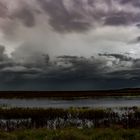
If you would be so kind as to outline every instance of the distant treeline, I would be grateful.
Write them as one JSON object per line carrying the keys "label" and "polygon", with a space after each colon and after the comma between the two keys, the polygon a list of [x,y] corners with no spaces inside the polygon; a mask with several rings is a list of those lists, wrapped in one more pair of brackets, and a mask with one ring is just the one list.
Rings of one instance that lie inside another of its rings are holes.
{"label": "distant treeline", "polygon": [[139,88],[131,89],[128,88],[128,89],[111,90],[105,90],[83,91],[0,91],[0,98],[46,98],[44,97],[49,98],[53,97],[62,98],[68,98],[72,97],[70,98],[79,97],[94,97],[111,96],[136,96],[140,95],[140,90]]}
{"label": "distant treeline", "polygon": [[42,128],[49,128],[53,129],[69,127],[75,127],[79,128],[92,127],[97,128],[102,127],[100,128],[116,126],[123,128],[140,128],[140,109],[135,107],[131,108],[126,108],[125,110],[121,110],[117,112],[114,111],[110,109],[100,109],[80,108],[60,109],[46,109],[32,108],[34,109],[28,108],[10,108],[5,109],[1,108],[0,111],[0,129],[3,130],[8,131],[12,131],[17,129],[21,129]]}

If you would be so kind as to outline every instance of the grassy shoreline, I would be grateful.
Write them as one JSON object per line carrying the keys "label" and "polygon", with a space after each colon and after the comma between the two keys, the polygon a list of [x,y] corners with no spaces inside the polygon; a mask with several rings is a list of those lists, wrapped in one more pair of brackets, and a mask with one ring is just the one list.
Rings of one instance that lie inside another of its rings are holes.
{"label": "grassy shoreline", "polygon": [[95,128],[102,128],[107,127],[109,128],[113,126],[118,126],[121,128],[140,128],[140,108],[134,107],[130,108],[120,108],[117,112],[111,109],[111,108],[106,109],[102,109],[82,108],[78,108],[60,109],[50,108],[46,109],[38,108],[0,108],[0,130],[11,131],[18,129],[23,129],[42,128],[55,129],[71,127],[82,128],[86,128],[84,127],[90,128],[94,127]]}
{"label": "grassy shoreline", "polygon": [[69,128],[53,130],[49,130],[44,128],[42,129],[33,129],[21,130],[9,132],[5,132],[1,131],[0,134],[0,139],[3,140],[139,140],[140,138],[140,129],[132,129],[114,128],[95,128],[97,129],[91,128],[86,128],[80,129],[76,128],[72,127],[74,128]]}
{"label": "grassy shoreline", "polygon": [[[41,108],[11,108],[5,105],[0,108],[0,140],[140,140],[140,108],[136,107],[127,108],[119,108],[120,113],[114,111],[110,108],[106,109],[102,109],[98,108],[97,109],[89,108],[77,108],[61,109],[49,108],[45,109]],[[140,91],[124,91],[120,90],[121,91],[105,91],[99,92],[101,91],[95,92],[91,91],[75,92],[71,91],[67,92],[68,91],[62,92],[29,92],[25,91],[19,92],[0,92],[0,98],[6,98],[10,99],[15,98],[22,98],[26,99],[39,98],[48,98],[63,99],[88,98],[95,98],[110,97],[136,96],[140,96]]]}
{"label": "grassy shoreline", "polygon": [[119,111],[123,111],[120,114],[115,112],[109,108],[107,109],[77,108],[61,109],[47,108],[49,109],[35,108],[0,108],[0,140],[140,140],[140,108],[136,107],[126,108],[119,108]]}

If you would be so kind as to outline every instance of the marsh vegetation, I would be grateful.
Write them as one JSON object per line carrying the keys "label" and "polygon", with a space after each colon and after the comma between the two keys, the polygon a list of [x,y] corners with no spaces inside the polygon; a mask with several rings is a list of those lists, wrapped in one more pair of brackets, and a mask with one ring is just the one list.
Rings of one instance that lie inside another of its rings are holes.
{"label": "marsh vegetation", "polygon": [[[122,107],[119,106],[107,108],[108,107],[101,108],[95,107],[89,106],[91,107],[71,107],[45,108],[47,107],[42,108],[30,107],[26,106],[22,107],[14,107],[8,102],[10,101],[5,102],[1,102],[0,111],[0,140],[136,140],[140,139],[140,108],[135,106],[131,108],[132,104],[130,104],[131,98],[129,102],[130,106]],[[18,100],[16,99],[22,100],[29,101],[34,93],[29,97],[25,98],[20,95],[20,98],[17,93],[11,96],[8,100]],[[66,97],[62,98],[60,97],[58,98],[50,96],[49,98],[45,95],[48,98],[43,98],[46,100],[66,101]],[[102,96],[102,92],[101,97],[99,95],[97,98],[97,102],[105,104],[102,102],[104,101],[98,102],[102,99],[106,99],[108,100],[111,96],[107,96],[111,93],[106,94],[106,96]],[[84,99],[79,94],[76,98],[71,96],[69,102],[77,102],[77,98]],[[118,101],[119,97],[114,94],[113,98]],[[92,96],[92,100],[96,99],[96,96]],[[0,100],[6,100],[8,99],[1,98]],[[82,99],[83,106],[85,104]],[[140,99],[138,98],[133,96],[133,98]],[[36,96],[40,96],[38,93]],[[18,97],[15,99],[16,95]],[[5,97],[9,94],[5,95]],[[121,100],[123,99],[121,96]]]}
{"label": "marsh vegetation", "polygon": [[140,109],[136,107],[131,107],[133,108],[120,108],[116,110],[108,109],[101,109],[81,108],[60,109],[48,108],[50,109],[34,108],[5,108],[0,108],[0,128],[1,130],[10,131],[21,129],[43,128],[53,129],[57,129],[70,127],[83,128],[109,128],[115,126],[117,126],[121,128],[139,128],[140,126]]}
{"label": "marsh vegetation", "polygon": [[70,127],[68,128],[54,130],[46,129],[47,128],[37,129],[18,130],[10,132],[6,132],[2,131],[0,133],[0,139],[3,140],[139,140],[140,138],[140,129],[133,129],[115,128],[87,128],[79,129],[74,127]]}

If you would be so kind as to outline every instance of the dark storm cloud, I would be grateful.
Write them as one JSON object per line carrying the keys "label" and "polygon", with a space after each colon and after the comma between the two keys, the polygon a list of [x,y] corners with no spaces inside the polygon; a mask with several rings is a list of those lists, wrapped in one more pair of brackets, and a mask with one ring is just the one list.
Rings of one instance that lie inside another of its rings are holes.
{"label": "dark storm cloud", "polygon": [[[126,4],[129,3],[133,5],[138,5],[136,4],[140,2],[137,0],[122,0],[118,1],[114,0],[104,0],[101,4],[101,1],[91,0],[84,1],[78,0],[73,0],[69,1],[63,0],[35,0],[32,5],[27,2],[26,0],[22,0],[19,4],[19,7],[9,12],[9,10],[6,4],[0,1],[0,17],[3,17],[8,18],[16,23],[19,22],[23,23],[24,26],[29,27],[34,27],[37,23],[38,17],[41,13],[43,17],[43,20],[46,20],[55,31],[60,32],[78,32],[87,31],[94,27],[96,28],[96,25],[106,26],[107,25],[112,26],[129,25],[140,22],[140,10],[139,12],[134,10],[130,11]],[[98,5],[101,5],[102,3],[102,8]],[[118,7],[122,7],[119,10]],[[49,16],[49,19],[45,18]],[[67,5],[64,3],[68,3]],[[15,3],[17,3],[16,0]]]}
{"label": "dark storm cloud", "polygon": [[[128,61],[132,62],[132,64],[129,68],[127,67],[122,68],[124,69],[119,69],[119,64],[113,64],[113,66],[107,66],[108,59],[100,59],[100,57],[92,57],[88,58],[75,56],[69,56],[65,55],[63,56],[59,56],[56,61],[49,61],[49,63],[40,65],[35,65],[31,63],[29,65],[25,63],[17,63],[12,60],[8,63],[0,67],[0,79],[1,77],[0,83],[3,84],[8,84],[12,85],[11,89],[21,90],[34,89],[38,89],[44,90],[48,89],[53,90],[72,90],[84,89],[109,88],[111,87],[107,84],[111,84],[112,89],[113,88],[118,88],[126,86],[130,84],[125,84],[122,82],[128,82],[132,83],[131,80],[136,82],[135,85],[140,81],[139,66],[140,68],[140,60],[131,58],[121,54],[100,54],[100,56],[110,57],[114,57],[117,61],[118,58],[121,61]],[[118,70],[116,69],[112,71],[112,67],[118,66]],[[102,83],[104,86],[99,85]],[[4,63],[7,60],[3,60]],[[116,83],[119,83],[117,87]],[[134,84],[130,85],[134,87]],[[10,63],[11,61],[11,65],[9,65]]]}
{"label": "dark storm cloud", "polygon": [[115,26],[130,26],[134,24],[136,24],[137,27],[139,27],[139,24],[138,24],[140,21],[140,12],[133,12],[135,11],[131,12],[133,11],[130,12],[128,9],[128,11],[121,9],[123,10],[113,11],[109,12],[111,13],[106,14],[106,16],[104,18],[104,25]]}
{"label": "dark storm cloud", "polygon": [[[35,89],[50,90],[64,89],[68,90],[75,89],[88,89],[121,87],[138,85],[140,81],[140,76],[139,72],[140,68],[140,59],[134,58],[130,55],[115,53],[111,53],[117,48],[112,49],[116,45],[119,53],[121,49],[127,52],[125,44],[129,38],[138,36],[135,41],[140,42],[140,38],[136,30],[130,26],[135,26],[139,27],[140,17],[140,11],[137,7],[138,0],[86,0],[32,0],[32,4],[30,1],[24,0],[20,3],[19,0],[13,0],[15,8],[11,10],[9,7],[0,0],[0,23],[1,21],[0,28],[6,35],[15,36],[11,43],[8,39],[5,41],[9,48],[16,44],[21,43],[10,56],[6,55],[4,46],[0,46],[0,89],[14,89],[18,90]],[[101,53],[97,56],[90,57],[94,53],[98,54],[101,49],[100,45],[104,47],[108,53]],[[51,52],[54,52],[56,58],[52,59]],[[77,54],[86,54],[85,56],[81,57],[74,55]],[[60,34],[57,33],[66,33],[66,37]],[[78,34],[71,34],[71,32],[78,32]],[[119,45],[124,45],[124,49],[122,49]],[[91,31],[87,33],[86,35],[84,31]],[[125,29],[125,25],[130,28]],[[132,45],[132,52],[134,43]],[[17,2],[19,5],[16,7]],[[130,48],[128,43],[129,52]],[[8,0],[4,0],[8,3]],[[107,47],[108,45],[112,47]]]}
{"label": "dark storm cloud", "polygon": [[49,55],[37,49],[36,50],[34,45],[36,44],[27,43],[23,43],[20,47],[15,50],[11,55],[12,55],[12,58],[15,62],[20,63],[21,63],[27,66],[28,65],[29,67],[33,67],[46,66],[49,64],[49,59],[50,59]]}
{"label": "dark storm cloud", "polygon": [[[64,5],[63,0],[54,0],[50,1],[44,0],[38,0],[38,2],[39,2],[41,6],[49,16],[50,19],[49,20],[50,25],[56,30],[61,32],[68,31],[84,31],[88,29],[89,29],[90,25],[91,24],[87,21],[82,21],[83,17],[83,15],[79,13],[73,12],[72,13],[68,12],[68,11]],[[78,7],[81,3],[79,0],[79,2],[75,0],[75,4],[78,4]]]}
{"label": "dark storm cloud", "polygon": [[35,82],[39,80],[40,81],[49,80],[53,81],[58,80],[70,80],[79,79],[77,80],[84,79],[97,79],[103,75],[107,68],[105,65],[105,63],[93,57],[89,58],[73,56],[59,56],[57,60],[58,61],[52,62],[54,61],[48,61],[48,57],[46,54],[47,58],[47,64],[46,61],[46,57],[44,57],[44,63],[38,61],[39,64],[35,64],[32,60],[30,63],[26,62],[22,63],[18,62],[18,63],[13,60],[15,59],[9,58],[9,60],[5,59],[4,54],[4,52],[3,48],[1,47],[2,49],[0,49],[0,57],[4,58],[0,62],[0,75],[1,79],[0,82],[12,83],[13,82],[17,81],[21,82],[20,81],[30,80]]}
{"label": "dark storm cloud", "polygon": [[[64,75],[60,77],[70,78],[74,77],[74,78],[78,77],[84,79],[101,77],[102,73],[104,73],[106,71],[107,67],[105,66],[105,62],[103,61],[101,61],[93,57],[89,58],[82,57],[70,56],[60,56],[58,61],[63,63],[61,65],[62,69],[61,70],[65,72],[65,77]],[[67,66],[68,64],[68,68]],[[63,72],[62,73],[63,75]]]}
{"label": "dark storm cloud", "polygon": [[[0,0],[0,18],[6,19],[5,20],[5,24],[7,25],[5,25],[8,29],[10,28],[8,24],[10,21],[11,25],[13,23],[17,25],[19,24],[17,23],[22,23],[25,27],[29,27],[30,28],[35,26],[36,24],[36,15],[37,17],[40,13],[39,9],[34,6],[34,3],[36,6],[35,2],[36,3],[34,0],[33,5],[30,5],[26,0],[22,0],[19,2],[15,0],[13,2],[9,3],[7,1],[3,2],[4,1]],[[10,6],[13,5],[13,7]],[[14,27],[13,31],[15,29]],[[17,27],[18,29],[18,26]]]}
{"label": "dark storm cloud", "polygon": [[21,79],[19,80],[24,81],[25,77],[28,75],[35,75],[40,74],[43,70],[45,64],[47,64],[46,61],[46,56],[44,56],[44,64],[45,62],[44,66],[42,63],[41,67],[42,66],[40,69],[40,65],[35,65],[34,63],[30,63],[30,65],[26,63],[23,63],[17,62],[12,58],[14,57],[10,57],[5,54],[5,47],[2,45],[0,45],[0,80],[1,78],[0,83],[3,82],[10,82],[8,81],[12,82],[17,79]]}
{"label": "dark storm cloud", "polygon": [[[38,65],[33,62],[35,61],[30,61],[30,63],[25,61],[24,63],[19,61],[20,62],[15,62],[13,58],[7,58],[9,57],[4,54],[4,48],[2,45],[0,48],[0,59],[1,57],[0,66],[0,72],[1,72],[3,76],[7,77],[11,77],[16,79],[20,77],[21,81],[23,79],[48,79],[68,79],[66,80],[78,78],[79,79],[104,79],[110,70],[111,69],[107,64],[107,60],[105,59],[101,59],[94,57],[87,58],[83,57],[73,56],[66,56],[68,55],[58,57],[57,61],[54,62],[49,60],[48,56],[46,54],[43,58],[41,58],[45,60],[40,63],[40,61],[36,62],[39,63]],[[138,68],[140,63],[139,59],[134,59],[130,57],[120,54],[99,54],[100,56],[111,57],[115,57],[113,58],[118,59],[121,61],[128,61],[133,62],[133,67]],[[47,58],[47,63],[46,60],[46,56]],[[117,73],[121,73],[121,71],[119,72]]]}
{"label": "dark storm cloud", "polygon": [[133,64],[133,68],[136,69],[134,68],[139,69],[140,67],[140,59],[138,58],[139,59],[134,59]]}
{"label": "dark storm cloud", "polygon": [[121,61],[133,61],[135,59],[129,56],[127,56],[123,54],[111,54],[105,53],[103,54],[99,54],[99,56],[112,57],[116,58],[114,59],[119,59]]}
{"label": "dark storm cloud", "polygon": [[[38,0],[38,1],[42,8],[46,13],[48,16],[49,14],[49,22],[52,27],[57,31],[61,32],[78,31],[86,31],[94,27],[95,22],[96,23],[113,26],[128,25],[139,22],[140,20],[139,15],[140,13],[136,12],[129,11],[129,8],[123,4],[128,3],[130,2],[126,1],[118,1],[118,6],[124,6],[124,10],[123,7],[121,10],[117,9],[115,5],[116,5],[115,0],[112,1],[108,0],[103,1],[103,8],[105,5],[108,9],[107,11],[102,8],[103,9],[98,8],[99,3],[96,2],[98,1],[92,0],[88,0],[87,2],[83,3],[83,1],[79,0],[73,0],[71,1],[73,9],[69,10],[68,9],[64,3],[64,1],[62,0],[54,0],[50,1],[46,0]],[[137,2],[139,2],[135,0],[135,4]]]}
{"label": "dark storm cloud", "polygon": [[130,4],[136,7],[140,7],[140,1],[138,0],[121,0],[120,2],[123,4]]}
{"label": "dark storm cloud", "polygon": [[[0,46],[0,72],[2,76],[2,71],[6,68],[8,67],[11,68],[15,66],[16,65],[11,58],[8,57],[5,53],[5,46],[1,45]],[[5,77],[5,74],[4,75]]]}
{"label": "dark storm cloud", "polygon": [[136,39],[136,42],[140,42],[140,37],[139,35]]}
{"label": "dark storm cloud", "polygon": [[131,13],[121,12],[117,12],[119,13],[114,13],[113,15],[113,13],[108,17],[106,17],[105,21],[105,25],[119,26],[122,25],[130,25],[128,24],[132,23],[132,19],[133,19],[131,15]]}
{"label": "dark storm cloud", "polygon": [[[117,66],[118,68],[118,69],[116,69],[111,72],[106,72],[106,74],[105,75],[107,79],[123,79],[140,80],[140,72],[139,74],[140,68],[140,59],[138,58],[133,58],[127,55],[121,54],[99,54],[99,56],[104,56],[109,58],[113,58],[112,57],[120,61],[117,63],[112,63],[115,65],[111,67],[113,67]],[[130,65],[125,65],[125,63],[123,63],[123,69],[119,69],[119,66],[121,63],[122,62],[129,62],[132,64]]]}
{"label": "dark storm cloud", "polygon": [[0,0],[0,17],[4,18],[7,14],[7,10],[8,10],[6,6],[7,5],[4,5]]}
{"label": "dark storm cloud", "polygon": [[[34,86],[38,84],[38,89],[42,89],[43,90],[47,89],[56,90],[70,90],[87,89],[110,88],[109,84],[113,88],[127,87],[128,85],[132,87],[132,86],[136,86],[140,80],[140,76],[138,67],[131,67],[130,69],[126,69],[111,71],[109,70],[112,69],[105,65],[105,61],[102,61],[97,58],[91,57],[92,58],[88,58],[73,56],[59,56],[59,57],[56,63],[51,62],[48,66],[44,67],[45,66],[39,67],[35,67],[36,70],[29,70],[31,69],[25,66],[27,68],[22,70],[20,67],[20,72],[17,68],[14,70],[11,69],[3,71],[1,77],[5,80],[4,82],[13,84],[18,82],[18,86],[12,86],[18,88],[25,82],[27,82],[22,88],[26,89],[31,88],[36,89],[36,87],[32,87],[31,85],[35,85]],[[45,87],[46,83],[48,86]],[[36,69],[39,69],[40,67],[40,71]],[[103,84],[102,86],[99,84]],[[29,85],[27,85],[28,82]],[[128,82],[127,84],[125,83]]]}
{"label": "dark storm cloud", "polygon": [[30,10],[28,6],[24,6],[26,7],[23,7],[19,10],[13,15],[12,16],[13,18],[17,18],[18,19],[27,27],[31,27],[35,26],[35,21],[36,23],[35,19],[35,15],[33,14],[35,14],[31,9]]}
{"label": "dark storm cloud", "polygon": [[5,46],[1,45],[0,45],[0,62],[7,61],[8,59],[8,57],[5,53]]}
{"label": "dark storm cloud", "polygon": [[110,73],[106,74],[108,79],[115,79],[113,80],[118,79],[120,79],[125,80],[123,79],[137,80],[135,79],[140,80],[140,72],[139,74],[140,69],[138,68],[134,68],[132,69],[128,69],[122,70],[114,71]]}
{"label": "dark storm cloud", "polygon": [[136,24],[136,27],[140,28],[140,24]]}

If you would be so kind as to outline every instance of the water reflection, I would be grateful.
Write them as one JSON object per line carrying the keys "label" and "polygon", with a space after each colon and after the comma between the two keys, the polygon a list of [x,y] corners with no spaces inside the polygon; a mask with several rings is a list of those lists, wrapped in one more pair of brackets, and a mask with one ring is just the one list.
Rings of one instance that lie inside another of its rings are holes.
{"label": "water reflection", "polygon": [[45,99],[47,98],[39,99],[0,99],[0,106],[2,106],[7,107],[5,106],[14,107],[28,107],[33,108],[31,107],[48,108],[50,107],[55,108],[61,108],[78,107],[83,107],[100,108],[106,108],[119,107],[123,107],[140,106],[140,97],[118,97],[116,98],[110,97],[106,98],[102,98],[86,99],[80,99],[70,100],[66,100],[58,99],[60,100],[52,99]]}

